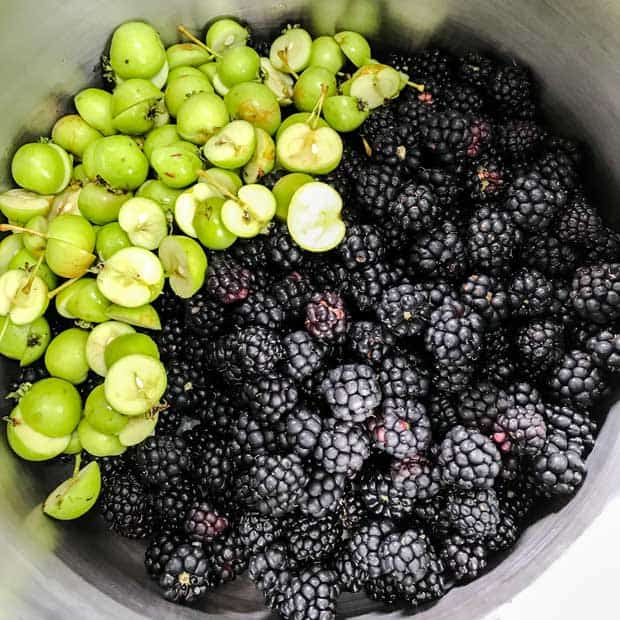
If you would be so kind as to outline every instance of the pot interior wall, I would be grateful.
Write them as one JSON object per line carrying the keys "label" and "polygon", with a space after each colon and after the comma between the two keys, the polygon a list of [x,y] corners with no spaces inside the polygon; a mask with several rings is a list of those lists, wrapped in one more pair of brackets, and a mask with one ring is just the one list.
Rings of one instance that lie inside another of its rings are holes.
{"label": "pot interior wall", "polygon": [[[168,41],[175,39],[175,25],[182,23],[198,32],[210,18],[223,14],[240,16],[261,30],[271,30],[285,19],[312,24],[315,34],[346,28],[361,30],[376,39],[409,48],[422,47],[432,37],[456,49],[475,46],[497,50],[531,64],[542,83],[546,108],[554,122],[567,134],[592,143],[591,182],[610,221],[620,223],[620,213],[612,198],[620,184],[620,141],[613,131],[620,119],[619,74],[617,60],[620,55],[620,4],[565,3],[560,0],[491,1],[407,0],[382,3],[370,0],[321,0],[310,4],[297,1],[203,0],[110,0],[102,4],[72,0],[4,0],[0,6],[0,40],[2,88],[0,92],[0,188],[10,187],[9,161],[18,143],[47,133],[57,116],[69,107],[72,95],[94,80],[99,57],[114,26],[129,19],[145,19],[157,26]],[[58,619],[74,615],[91,618],[200,618],[202,613],[169,605],[158,598],[142,570],[142,546],[104,532],[98,517],[60,526],[42,516],[39,503],[62,475],[48,466],[26,464],[16,459],[4,444],[0,450],[0,545],[0,597],[7,617]],[[474,584],[454,590],[431,610],[417,615],[421,620],[460,617],[471,619],[483,617],[525,587],[576,538],[609,501],[620,481],[619,410],[608,417],[596,449],[588,460],[589,476],[577,497],[558,514],[551,513],[530,527],[509,558]],[[209,618],[268,618],[253,587],[244,578],[211,595],[204,608]],[[339,610],[343,617],[401,617],[410,611],[389,614],[360,596],[343,597]],[[0,386],[3,391],[14,369],[6,364],[0,365]]]}

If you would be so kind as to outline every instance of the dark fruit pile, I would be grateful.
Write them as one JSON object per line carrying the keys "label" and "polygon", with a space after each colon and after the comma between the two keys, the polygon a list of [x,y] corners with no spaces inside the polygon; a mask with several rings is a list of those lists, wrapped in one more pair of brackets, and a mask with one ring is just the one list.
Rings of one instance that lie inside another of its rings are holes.
{"label": "dark fruit pile", "polygon": [[158,343],[169,374],[168,410],[162,413],[156,435],[122,457],[102,460],[105,481],[100,510],[112,529],[123,536],[149,539],[144,565],[167,599],[190,604],[247,570],[267,605],[288,619],[333,618],[340,592],[365,592],[372,600],[418,606],[440,598],[452,584],[477,578],[493,558],[513,547],[533,511],[556,497],[574,495],[586,477],[586,459],[597,435],[597,405],[620,366],[620,235],[604,224],[582,183],[580,146],[550,133],[539,115],[532,76],[526,68],[470,53],[458,59],[432,48],[411,57],[389,52],[384,62],[407,71],[412,81],[425,86],[424,93],[413,88],[373,111],[358,131],[348,134],[342,164],[327,178],[343,195],[347,234],[339,247],[327,254],[313,254],[299,248],[282,225],[210,258],[205,288],[183,304],[168,291],[158,302],[164,325]]}

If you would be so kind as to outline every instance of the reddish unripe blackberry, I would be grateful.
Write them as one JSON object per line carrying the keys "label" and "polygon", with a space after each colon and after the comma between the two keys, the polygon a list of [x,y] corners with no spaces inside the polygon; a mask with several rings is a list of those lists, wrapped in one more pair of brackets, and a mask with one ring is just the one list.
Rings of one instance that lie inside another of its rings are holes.
{"label": "reddish unripe blackberry", "polygon": [[245,299],[249,295],[252,276],[250,271],[226,255],[218,254],[210,257],[206,280],[208,292],[219,300],[222,304],[231,304]]}
{"label": "reddish unripe blackberry", "polygon": [[227,517],[219,512],[210,502],[202,501],[195,503],[188,512],[185,524],[185,531],[192,540],[204,543],[212,542],[215,538],[221,535],[229,526],[229,521]]}
{"label": "reddish unripe blackberry", "polygon": [[320,340],[330,341],[339,340],[343,338],[347,328],[347,315],[343,299],[339,294],[331,292],[324,292],[313,295],[307,306],[306,311],[305,327],[312,336]]}
{"label": "reddish unripe blackberry", "polygon": [[503,452],[511,451],[526,456],[536,456],[544,447],[547,434],[547,427],[544,416],[537,412],[534,407],[516,407],[510,408],[498,416],[495,423],[492,438]]}

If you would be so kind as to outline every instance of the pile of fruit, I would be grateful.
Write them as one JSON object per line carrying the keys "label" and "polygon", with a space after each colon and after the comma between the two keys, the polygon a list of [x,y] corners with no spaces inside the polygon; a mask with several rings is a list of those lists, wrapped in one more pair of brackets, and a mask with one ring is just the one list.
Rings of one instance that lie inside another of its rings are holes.
{"label": "pile of fruit", "polygon": [[244,25],[222,18],[209,26],[205,42],[179,26],[186,41],[165,49],[156,31],[145,23],[127,23],[116,29],[103,67],[109,90],[90,88],[75,96],[76,113],[59,119],[50,138],[20,147],[12,162],[13,177],[20,187],[0,195],[7,235],[0,244],[0,353],[20,362],[21,369],[8,397],[17,400],[7,424],[8,442],[19,456],[34,461],[76,459],[73,475],[48,496],[43,510],[59,520],[79,517],[95,505],[114,533],[147,542],[145,568],[171,602],[194,603],[246,571],[270,607],[288,619],[334,618],[339,593],[362,591],[377,602],[419,605],[439,599],[453,584],[474,579],[515,544],[533,512],[555,497],[573,495],[586,477],[585,461],[595,442],[598,412],[620,365],[620,235],[604,223],[582,182],[583,148],[550,132],[539,115],[535,84],[527,68],[474,53],[456,57],[434,48],[410,55],[375,49],[357,32],[314,38],[300,26],[288,26],[271,41],[253,38]]}

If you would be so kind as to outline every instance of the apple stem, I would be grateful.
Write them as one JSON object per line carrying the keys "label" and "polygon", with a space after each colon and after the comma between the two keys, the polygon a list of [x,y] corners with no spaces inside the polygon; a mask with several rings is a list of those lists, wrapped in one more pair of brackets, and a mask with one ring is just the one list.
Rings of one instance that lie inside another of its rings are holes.
{"label": "apple stem", "polygon": [[42,253],[38,260],[29,277],[27,281],[22,288],[22,292],[28,294],[36,276],[42,264],[45,255]]}
{"label": "apple stem", "polygon": [[372,157],[373,151],[372,147],[365,137],[362,137],[362,141],[365,153],[368,157]]}
{"label": "apple stem", "polygon": [[423,84],[416,83],[408,80],[407,85],[417,90],[422,94],[425,90],[425,85]]}
{"label": "apple stem", "polygon": [[0,232],[20,232],[30,234],[42,238],[47,239],[48,235],[44,233],[31,229],[15,225],[7,224],[0,224]]}
{"label": "apple stem", "polygon": [[218,54],[199,39],[184,26],[180,24],[177,28],[178,32],[195,44],[206,50],[211,56],[217,58],[221,58],[221,54]]}
{"label": "apple stem", "polygon": [[325,100],[328,94],[328,86],[322,82],[321,87],[321,94],[316,104],[311,113],[310,117],[306,121],[309,126],[315,131],[322,111]]}
{"label": "apple stem", "polygon": [[72,278],[66,281],[62,284],[48,293],[48,298],[49,300],[53,299],[56,295],[66,288],[67,288],[72,284],[78,281],[87,271],[84,272],[84,273],[77,277]]}
{"label": "apple stem", "polygon": [[[1,330],[0,331],[0,342],[4,338],[10,322],[9,316],[5,316],[7,317],[4,317],[4,323]],[[7,397],[7,399],[11,397],[10,393]]]}
{"label": "apple stem", "polygon": [[277,54],[280,59],[287,70],[294,78],[295,80],[299,80],[299,75],[294,71],[291,68],[288,61],[288,49],[280,49]]}
{"label": "apple stem", "polygon": [[78,452],[75,459],[75,463],[74,465],[72,477],[75,478],[78,474],[80,469],[81,461],[81,453]]}

